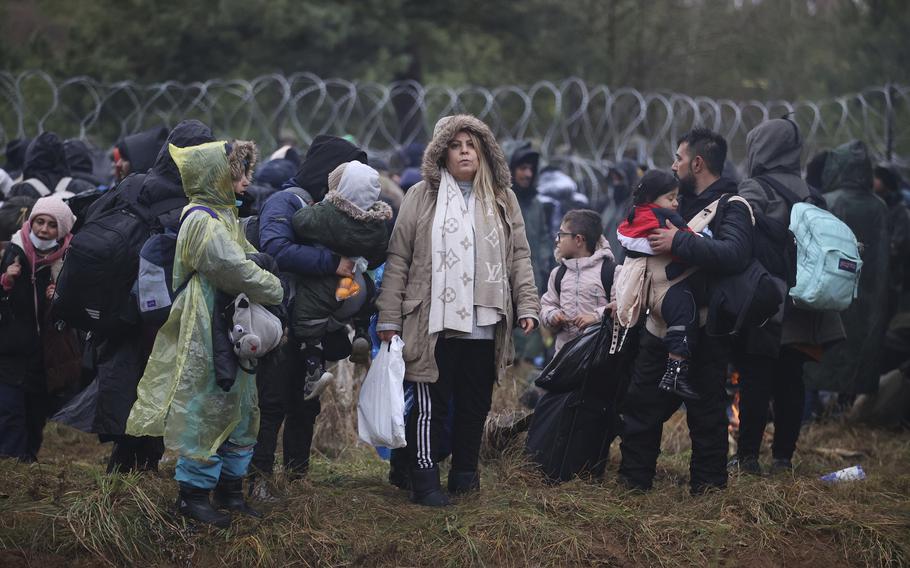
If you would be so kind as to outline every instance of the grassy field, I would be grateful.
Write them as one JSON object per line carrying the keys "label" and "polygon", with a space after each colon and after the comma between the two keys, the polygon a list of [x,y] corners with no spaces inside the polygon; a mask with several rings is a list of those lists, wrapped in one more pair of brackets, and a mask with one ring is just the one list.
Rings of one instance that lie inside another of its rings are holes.
{"label": "grassy field", "polygon": [[[910,566],[910,435],[830,424],[813,426],[802,437],[795,474],[776,477],[732,477],[727,491],[691,498],[687,490],[688,439],[683,415],[677,414],[667,425],[655,491],[643,495],[626,492],[615,483],[618,449],[615,445],[604,481],[574,481],[557,487],[549,486],[523,462],[520,439],[482,464],[482,490],[441,511],[412,506],[404,493],[386,483],[387,466],[371,450],[353,443],[350,412],[357,390],[349,385],[329,395],[317,440],[321,449],[308,480],[288,482],[278,475],[277,485],[287,496],[286,502],[269,508],[261,521],[239,518],[228,531],[190,526],[174,514],[173,456],[166,456],[159,475],[104,476],[107,446],[99,446],[93,437],[51,424],[39,464],[26,465],[0,460],[0,566],[276,566],[689,566]],[[818,475],[860,462],[869,474],[866,480],[835,485],[821,483]],[[520,385],[517,381],[501,386],[496,407],[508,410]]]}

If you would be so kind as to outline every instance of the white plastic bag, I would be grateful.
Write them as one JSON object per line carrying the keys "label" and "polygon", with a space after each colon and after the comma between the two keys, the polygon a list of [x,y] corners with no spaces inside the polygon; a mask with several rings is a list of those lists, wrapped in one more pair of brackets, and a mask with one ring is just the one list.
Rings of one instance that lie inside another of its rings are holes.
{"label": "white plastic bag", "polygon": [[358,407],[358,433],[361,440],[372,445],[390,448],[400,448],[406,446],[404,417],[405,407],[403,387],[405,365],[402,355],[404,341],[397,334],[390,342],[382,342],[378,355],[372,363],[360,391]]}

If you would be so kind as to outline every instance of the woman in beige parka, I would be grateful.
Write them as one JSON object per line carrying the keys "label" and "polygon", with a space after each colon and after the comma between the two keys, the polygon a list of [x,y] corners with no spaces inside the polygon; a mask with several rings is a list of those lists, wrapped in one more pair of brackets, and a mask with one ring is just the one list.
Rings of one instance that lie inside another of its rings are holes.
{"label": "woman in beige parka", "polygon": [[390,242],[378,308],[378,333],[384,342],[399,333],[404,341],[405,379],[414,383],[415,405],[407,420],[407,444],[411,467],[411,501],[430,506],[448,505],[448,497],[441,491],[437,463],[444,458],[442,447],[450,400],[454,402],[453,430],[451,435],[452,463],[448,483],[449,493],[458,494],[479,488],[478,455],[485,420],[491,405],[493,386],[513,360],[512,329],[517,324],[527,334],[539,324],[539,305],[523,218],[511,185],[508,164],[488,125],[468,114],[441,118],[425,152],[421,169],[423,181],[407,191]]}

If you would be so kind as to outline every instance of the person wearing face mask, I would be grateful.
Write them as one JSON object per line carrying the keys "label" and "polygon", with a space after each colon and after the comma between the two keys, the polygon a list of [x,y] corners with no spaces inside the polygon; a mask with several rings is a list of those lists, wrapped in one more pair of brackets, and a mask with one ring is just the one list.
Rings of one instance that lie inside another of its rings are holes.
{"label": "person wearing face mask", "polygon": [[49,196],[37,200],[28,219],[13,237],[0,262],[0,456],[15,458],[27,462],[35,462],[42,442],[42,434],[50,406],[45,373],[45,346],[41,330],[51,322],[46,316],[54,292],[56,279],[62,267],[64,253],[68,248],[75,217],[60,196]]}

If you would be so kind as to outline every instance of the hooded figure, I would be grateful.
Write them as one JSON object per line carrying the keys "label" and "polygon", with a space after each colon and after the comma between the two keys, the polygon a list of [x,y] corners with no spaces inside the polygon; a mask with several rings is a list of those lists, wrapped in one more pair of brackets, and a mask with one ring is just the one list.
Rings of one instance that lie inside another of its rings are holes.
{"label": "hooded figure", "polygon": [[905,204],[901,190],[901,177],[899,171],[890,164],[880,164],[874,169],[875,190],[877,195],[883,199],[888,207],[890,242],[889,298],[888,317],[893,317],[898,310],[901,295],[905,288],[906,266],[910,257],[910,212]]}
{"label": "hooded figure", "polygon": [[92,156],[92,150],[88,144],[84,141],[79,139],[67,139],[64,143],[64,149],[66,161],[69,167],[71,175],[74,179],[72,184],[79,182],[84,189],[72,190],[75,193],[79,193],[84,190],[94,189],[102,185],[102,181],[95,176],[94,171],[94,164]]}
{"label": "hooded figure", "polygon": [[127,136],[115,145],[120,153],[121,159],[129,162],[129,170],[125,173],[146,173],[156,161],[168,136],[168,130],[164,127],[158,127]]}
{"label": "hooded figure", "polygon": [[234,385],[226,393],[216,384],[212,342],[213,304],[217,290],[234,295],[245,293],[251,302],[267,305],[280,304],[284,297],[279,278],[258,266],[246,256],[256,252],[244,237],[237,216],[236,197],[232,179],[240,179],[245,169],[243,163],[254,149],[251,143],[212,142],[186,148],[169,145],[169,151],[179,170],[190,206],[206,206],[217,214],[217,219],[200,210],[194,210],[182,221],[176,246],[173,275],[175,288],[187,280],[186,288],[174,301],[167,321],[158,332],[152,352],[138,388],[138,397],[128,418],[127,433],[136,436],[164,436],[165,446],[180,453],[175,476],[180,485],[178,508],[185,515],[221,526],[229,524],[229,517],[214,511],[208,499],[209,491],[217,485],[222,505],[246,512],[241,487],[258,433],[259,423],[255,377],[238,368]]}
{"label": "hooded figure", "polygon": [[[24,195],[35,199],[55,193],[62,193],[68,191],[70,170],[67,164],[63,142],[54,132],[44,132],[30,143],[26,152],[22,175],[22,181],[13,185],[8,194],[9,197]],[[71,196],[71,192],[64,195]]]}
{"label": "hooded figure", "polygon": [[[136,397],[136,388],[149,356],[157,328],[137,325],[111,337],[102,338],[97,344],[97,361],[95,409],[91,432],[98,434],[102,442],[114,441],[107,471],[155,470],[163,452],[160,438],[145,437],[139,438],[124,435],[127,419]],[[177,230],[181,212],[188,203],[177,166],[167,148],[163,147],[149,173],[130,176],[95,202],[87,213],[89,220],[103,212],[119,206],[126,206],[145,212],[154,220],[152,230],[160,233],[167,229]],[[209,127],[197,120],[185,120],[175,126],[168,137],[168,141],[180,147],[194,146],[215,140]],[[73,425],[68,416],[79,416],[78,408],[88,401],[79,396],[64,408],[54,420]],[[90,397],[90,391],[86,388],[85,396]]]}
{"label": "hooded figure", "polygon": [[[735,362],[740,372],[741,411],[737,458],[740,469],[756,473],[760,471],[758,458],[768,418],[769,403],[773,401],[775,430],[772,446],[772,469],[784,470],[792,468],[792,458],[800,432],[805,396],[803,365],[811,358],[819,358],[822,349],[845,337],[838,312],[822,312],[799,309],[790,302],[784,302],[781,324],[773,321],[759,328],[744,329],[735,351]],[[812,195],[808,186],[800,177],[801,136],[797,123],[780,117],[762,123],[747,134],[747,178],[738,185],[738,194],[748,201],[758,219],[764,218],[776,223],[783,228],[789,226],[792,204],[777,191],[774,184],[784,187],[801,201],[809,200]]]}
{"label": "hooded figure", "polygon": [[[540,154],[533,149],[530,142],[525,141],[516,143],[509,156],[509,167],[512,178],[512,188],[515,193],[525,221],[525,227],[530,248],[536,286],[541,294],[546,290],[547,279],[550,271],[553,247],[553,235],[550,233],[543,204],[538,197],[537,182]],[[522,166],[530,166],[531,176],[524,186],[520,185],[515,172]]]}
{"label": "hooded figure", "polygon": [[606,237],[617,258],[617,262],[621,263],[624,258],[624,250],[617,238],[617,229],[631,210],[633,189],[637,186],[641,176],[638,164],[630,159],[623,159],[614,167],[610,169],[609,174],[610,183],[608,187],[610,194],[607,198],[607,202],[602,213],[602,220]]}
{"label": "hooded figure", "polygon": [[14,181],[18,181],[22,173],[22,169],[25,161],[26,150],[31,142],[29,138],[17,138],[9,141],[6,146],[5,151],[6,161],[4,165],[4,169]]}
{"label": "hooded figure", "polygon": [[411,467],[412,500],[431,507],[449,504],[441,490],[437,463],[445,457],[441,448],[450,401],[454,401],[454,428],[451,436],[452,460],[448,488],[451,493],[464,493],[479,488],[478,459],[483,426],[490,408],[493,386],[514,359],[512,331],[519,324],[527,334],[538,325],[540,308],[523,217],[512,186],[508,163],[490,128],[474,116],[458,115],[440,119],[424,155],[421,169],[424,180],[408,191],[391,237],[379,301],[378,332],[388,342],[398,333],[404,341],[405,380],[414,383],[415,403],[407,419],[407,446]]}
{"label": "hooded figure", "polygon": [[365,152],[350,142],[341,138],[327,135],[319,135],[313,141],[300,168],[294,178],[294,182],[301,188],[307,191],[315,202],[320,202],[328,190],[328,174],[341,163],[348,162],[355,160],[365,164],[368,160]]}
{"label": "hooded figure", "polygon": [[860,141],[855,140],[829,151],[822,174],[822,188],[829,211],[846,223],[854,233],[859,243],[863,264],[858,293],[851,306],[841,314],[847,339],[825,353],[820,363],[806,365],[807,386],[812,389],[826,390],[855,394],[875,393],[878,387],[880,354],[887,322],[887,301],[890,237],[888,230],[888,210],[886,204],[873,193],[872,164],[866,145]]}

